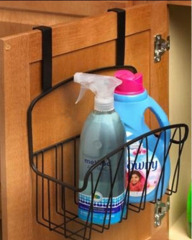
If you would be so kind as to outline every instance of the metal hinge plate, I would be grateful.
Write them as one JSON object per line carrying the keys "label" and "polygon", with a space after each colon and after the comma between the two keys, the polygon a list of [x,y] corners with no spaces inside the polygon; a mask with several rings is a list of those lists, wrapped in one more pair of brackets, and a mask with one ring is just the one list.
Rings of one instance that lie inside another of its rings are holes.
{"label": "metal hinge plate", "polygon": [[157,227],[161,225],[161,221],[167,212],[169,211],[170,207],[170,200],[168,196],[167,200],[168,201],[164,203],[160,201],[156,201],[158,202],[155,204],[155,212],[154,221],[154,225]]}
{"label": "metal hinge plate", "polygon": [[161,60],[162,55],[167,51],[170,49],[170,38],[168,35],[167,40],[163,39],[161,35],[159,34],[160,35],[156,35],[154,41],[154,62],[160,62]]}

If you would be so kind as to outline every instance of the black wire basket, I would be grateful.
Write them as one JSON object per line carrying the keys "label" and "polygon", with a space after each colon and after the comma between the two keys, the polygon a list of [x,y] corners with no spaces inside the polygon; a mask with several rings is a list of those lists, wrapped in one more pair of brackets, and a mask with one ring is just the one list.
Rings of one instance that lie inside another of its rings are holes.
{"label": "black wire basket", "polygon": [[[67,238],[76,240],[81,239],[86,240],[91,239],[92,230],[101,233],[106,229],[109,229],[112,223],[113,209],[113,203],[117,186],[117,178],[118,174],[122,174],[125,178],[123,195],[120,202],[117,201],[117,207],[119,209],[119,223],[128,218],[128,212],[133,211],[138,213],[145,208],[147,202],[155,203],[160,200],[164,194],[170,195],[177,192],[178,187],[181,157],[183,147],[188,135],[188,127],[184,124],[180,124],[172,125],[150,131],[126,143],[95,162],[85,174],[83,183],[80,188],[78,177],[79,172],[78,157],[80,136],[74,136],[52,145],[41,149],[37,151],[33,151],[33,128],[32,120],[33,110],[37,102],[56,89],[71,82],[73,78],[69,78],[44,92],[34,99],[28,109],[28,129],[29,151],[30,165],[35,173],[36,211],[36,218],[37,222],[50,230],[58,233]],[[141,153],[145,161],[145,174],[142,186],[137,193],[131,189],[132,177],[135,172],[139,167],[139,157]],[[156,159],[159,149],[161,153],[159,157],[160,166],[157,179],[151,195],[148,190],[151,180],[151,174],[154,169]],[[96,200],[96,196],[102,187],[103,181],[102,176],[107,174],[107,192],[105,196],[106,200],[105,206],[99,206],[99,201]],[[88,191],[89,201],[85,203],[87,215],[83,219],[79,218],[78,210],[81,202],[80,195]],[[95,209],[102,209],[102,221],[95,223],[94,220]],[[170,158],[172,173],[171,177],[167,171],[169,166]],[[126,163],[125,170],[122,171],[122,162]],[[132,148],[137,144],[136,150],[133,155]],[[153,137],[153,147],[151,147],[151,137]],[[128,67],[130,69],[134,72],[134,68]],[[70,175],[70,179],[65,178]],[[138,194],[135,199],[134,194]]]}
{"label": "black wire basket", "polygon": [[[27,117],[29,154],[30,164],[35,176],[36,218],[37,222],[50,230],[62,235],[67,238],[78,240],[90,240],[93,231],[101,233],[110,227],[113,222],[113,209],[114,199],[117,199],[116,204],[118,211],[118,223],[128,218],[129,211],[133,211],[137,213],[145,209],[146,202],[156,203],[160,201],[164,194],[170,195],[177,192],[178,187],[181,157],[183,147],[188,135],[188,127],[184,124],[180,124],[172,125],[150,131],[126,143],[92,164],[84,176],[83,183],[79,186],[79,166],[78,157],[80,136],[72,136],[52,145],[34,151],[33,109],[35,108],[37,103],[60,87],[64,87],[71,83],[74,78],[69,78],[53,86],[52,85],[52,32],[50,27],[42,26],[34,28],[42,31],[42,82],[43,92],[32,101],[28,109]],[[93,73],[101,71],[119,69],[126,69],[136,73],[136,69],[132,66],[124,65],[125,47],[125,10],[119,9],[111,9],[117,12],[117,28],[116,65],[93,70],[88,73]],[[140,189],[136,191],[132,189],[132,178],[136,171],[141,170],[140,155],[145,159],[144,175]],[[99,206],[100,202],[97,197],[97,193],[100,192],[103,186],[103,175],[107,186],[105,193],[105,205]],[[117,183],[119,175],[122,175],[121,189],[123,189],[120,201],[116,196]],[[102,210],[102,221],[96,223],[94,220],[96,209]],[[151,185],[152,173],[157,166],[158,171],[153,188],[149,191]],[[83,206],[87,210],[83,220],[79,216],[78,210]],[[81,195],[86,192],[89,196],[89,201],[82,203]],[[157,154],[160,165],[156,166]],[[172,175],[168,172],[171,167]]]}

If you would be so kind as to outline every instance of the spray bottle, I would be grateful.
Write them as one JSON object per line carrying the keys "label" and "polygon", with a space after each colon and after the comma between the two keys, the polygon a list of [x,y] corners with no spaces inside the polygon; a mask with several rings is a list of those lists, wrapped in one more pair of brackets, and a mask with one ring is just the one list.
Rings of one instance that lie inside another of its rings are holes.
{"label": "spray bottle", "polygon": [[[80,139],[79,162],[79,187],[83,187],[84,178],[86,173],[90,168],[92,166],[109,153],[125,143],[125,130],[119,116],[114,109],[114,90],[122,81],[114,77],[103,76],[94,74],[82,73],[76,73],[74,76],[74,82],[81,84],[81,90],[76,103],[82,98],[86,90],[89,89],[95,94],[94,105],[94,111],[92,111],[86,120],[82,130]],[[122,155],[119,165],[116,177],[114,175],[120,156],[119,152],[111,158],[111,171],[109,166],[109,162],[106,162],[105,167],[99,166],[92,172],[92,182],[89,178],[87,188],[83,191],[79,193],[78,208],[78,215],[80,219],[97,224],[113,224],[118,222],[121,220],[125,190],[125,159]],[[111,183],[110,178],[114,179],[115,179],[110,202],[110,209],[109,206],[109,199],[111,188]],[[92,190],[94,193],[94,200],[92,197]]]}
{"label": "spray bottle", "polygon": [[[131,163],[127,164],[127,178],[129,179],[130,189],[129,187],[130,193],[129,202],[136,203],[141,201],[142,192],[144,191],[144,185],[148,187],[145,191],[145,201],[152,201],[157,198],[161,198],[162,194],[164,194],[168,186],[170,175],[170,160],[168,155],[165,162],[164,155],[164,149],[166,149],[168,145],[170,137],[170,132],[166,130],[166,133],[161,135],[157,148],[155,146],[157,139],[153,134],[148,139],[148,147],[146,147],[145,141],[140,148],[136,163],[134,163],[135,156],[141,143],[137,142],[130,146]],[[169,125],[168,119],[164,111],[154,99],[149,96],[146,90],[143,86],[143,77],[141,73],[134,74],[127,70],[120,70],[115,73],[115,77],[116,77],[124,82],[115,89],[114,100],[115,109],[119,115],[125,127],[126,133],[126,140],[127,142],[151,130],[146,124],[144,115],[146,110],[149,109],[153,112],[159,123],[160,127],[163,127]],[[147,179],[147,171],[150,166],[150,171]],[[150,162],[145,162],[147,157]],[[155,150],[155,155],[152,154]]]}

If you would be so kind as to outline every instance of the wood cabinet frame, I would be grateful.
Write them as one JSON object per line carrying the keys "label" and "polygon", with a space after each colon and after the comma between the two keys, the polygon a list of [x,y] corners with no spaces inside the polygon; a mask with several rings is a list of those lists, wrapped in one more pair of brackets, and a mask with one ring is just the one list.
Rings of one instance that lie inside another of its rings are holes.
{"label": "wood cabinet frame", "polygon": [[[35,215],[32,176],[33,174],[29,166],[27,136],[27,109],[32,99],[41,92],[40,73],[41,59],[42,54],[41,49],[41,34],[39,30],[34,30],[0,38],[0,134],[0,141],[1,177],[3,233],[3,240],[37,240],[64,239],[50,232],[38,225],[35,221]],[[115,63],[115,41],[117,34],[116,24],[117,16],[115,12],[110,12],[94,17],[87,17],[80,20],[52,26],[53,30],[53,85],[70,76],[76,71],[84,71],[88,68],[101,67]],[[136,51],[137,45],[127,45],[126,51],[126,64],[134,64],[139,71],[144,71],[145,83],[147,84],[150,95],[156,99],[168,114],[168,53],[166,53],[160,63],[154,63],[153,57],[154,37],[157,33],[165,37],[168,35],[168,13],[166,4],[157,2],[152,4],[144,4],[128,8],[126,8],[127,17],[126,26],[126,38],[139,36],[137,39],[142,42],[142,36],[149,40],[146,44],[149,54],[147,59],[147,63],[143,61],[144,56],[138,56],[138,60],[129,53]],[[146,211],[137,216],[131,213],[128,222],[124,223],[119,226],[114,226],[111,230],[99,235],[100,239],[131,239],[137,240],[156,239],[168,239],[168,218],[164,219],[162,226],[157,229],[153,226],[153,222],[154,209],[152,205],[148,205]],[[95,53],[94,59],[92,56],[89,65],[78,62],[83,53],[86,60],[88,55]],[[6,10],[6,4],[2,2],[0,5],[0,9],[4,11],[9,11],[4,16],[4,21],[10,10]],[[152,118],[149,117],[150,126],[156,126]],[[67,63],[70,57],[75,64],[68,67],[71,62]],[[138,228],[134,221],[139,221],[141,228]],[[66,62],[66,69],[64,72],[62,63]],[[102,59],[99,58],[102,51]],[[145,224],[150,220],[151,224]],[[98,235],[92,238],[97,239]],[[118,6],[122,6],[120,1]]]}

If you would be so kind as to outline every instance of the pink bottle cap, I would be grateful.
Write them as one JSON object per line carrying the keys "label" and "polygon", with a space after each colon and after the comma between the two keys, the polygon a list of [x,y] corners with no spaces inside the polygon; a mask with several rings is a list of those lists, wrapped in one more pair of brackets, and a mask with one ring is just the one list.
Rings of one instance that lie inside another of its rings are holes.
{"label": "pink bottle cap", "polygon": [[120,70],[115,73],[115,77],[123,81],[121,85],[120,85],[115,89],[115,93],[123,95],[134,95],[139,94],[144,92],[145,90],[143,86],[143,77],[141,73],[137,73],[135,74],[128,70]]}

